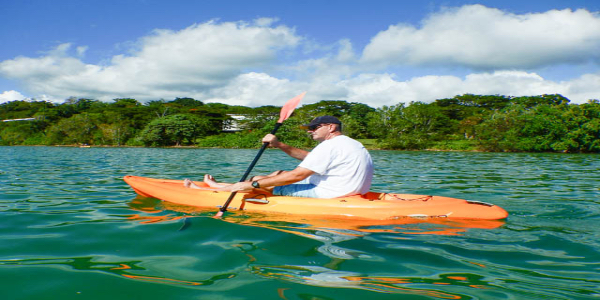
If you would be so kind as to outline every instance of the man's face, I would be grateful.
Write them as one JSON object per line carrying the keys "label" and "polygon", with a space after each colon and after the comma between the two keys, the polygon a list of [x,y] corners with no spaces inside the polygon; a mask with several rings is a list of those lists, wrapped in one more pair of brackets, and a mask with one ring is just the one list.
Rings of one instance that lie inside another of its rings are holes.
{"label": "man's face", "polygon": [[327,139],[330,134],[334,124],[320,124],[310,128],[309,127],[308,132],[314,141],[315,140],[321,142]]}

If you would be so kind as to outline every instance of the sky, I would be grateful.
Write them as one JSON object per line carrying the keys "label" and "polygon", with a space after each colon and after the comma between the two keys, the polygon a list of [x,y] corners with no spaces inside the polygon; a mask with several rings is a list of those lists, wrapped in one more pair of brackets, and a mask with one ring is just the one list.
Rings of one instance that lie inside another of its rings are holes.
{"label": "sky", "polygon": [[364,103],[374,108],[418,101],[427,103],[464,94],[527,96],[561,94],[575,103],[584,103],[591,99],[600,99],[600,0],[482,0],[478,1],[456,0],[424,1],[394,0],[239,0],[170,0],[0,0],[0,103],[16,100],[42,100],[60,103],[71,97],[95,99],[110,102],[117,98],[134,98],[141,102],[189,97],[203,101],[247,106],[282,105],[289,99],[305,91],[304,105],[326,99]]}

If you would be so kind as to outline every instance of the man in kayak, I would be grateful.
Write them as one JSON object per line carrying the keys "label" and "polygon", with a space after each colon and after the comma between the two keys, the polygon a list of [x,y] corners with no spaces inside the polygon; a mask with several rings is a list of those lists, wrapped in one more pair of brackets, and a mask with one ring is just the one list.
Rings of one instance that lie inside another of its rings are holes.
{"label": "man in kayak", "polygon": [[[304,125],[313,139],[320,143],[310,152],[302,149],[296,148],[279,141],[275,135],[267,134],[262,141],[280,149],[290,156],[303,161],[292,171],[278,171],[266,176],[254,176],[251,181],[226,184],[216,182],[212,176],[206,175],[203,181],[210,186],[219,188],[224,191],[250,191],[254,189],[265,189],[276,195],[280,195],[315,198],[332,198],[356,194],[364,194],[369,191],[373,175],[373,165],[371,157],[367,150],[361,143],[342,134],[341,130],[342,124],[338,118],[331,116],[321,116],[314,119],[308,124]],[[192,188],[199,188],[187,179],[184,184]]]}

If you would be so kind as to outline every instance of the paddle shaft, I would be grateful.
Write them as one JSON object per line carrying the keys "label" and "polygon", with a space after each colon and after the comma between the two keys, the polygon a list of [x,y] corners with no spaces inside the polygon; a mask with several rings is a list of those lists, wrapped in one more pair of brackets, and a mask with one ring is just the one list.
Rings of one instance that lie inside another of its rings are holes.
{"label": "paddle shaft", "polygon": [[[239,181],[240,182],[241,182],[245,181],[252,170],[267,147],[269,143],[265,142],[263,145],[246,171]],[[225,203],[220,209],[220,215],[225,212],[233,199],[237,193],[238,192],[232,192],[229,197]],[[281,127],[282,123],[276,123],[275,127],[274,128],[271,132],[271,134],[275,134],[280,127]]]}

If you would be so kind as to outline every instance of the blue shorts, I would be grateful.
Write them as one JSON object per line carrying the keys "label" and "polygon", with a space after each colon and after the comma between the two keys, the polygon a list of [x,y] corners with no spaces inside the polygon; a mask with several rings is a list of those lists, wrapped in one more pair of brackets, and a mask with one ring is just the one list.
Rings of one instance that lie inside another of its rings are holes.
{"label": "blue shorts", "polygon": [[315,198],[319,198],[315,191],[316,185],[308,183],[308,179],[306,179],[296,183],[282,186],[278,186],[274,187],[273,194],[274,195],[290,196],[299,197]]}

